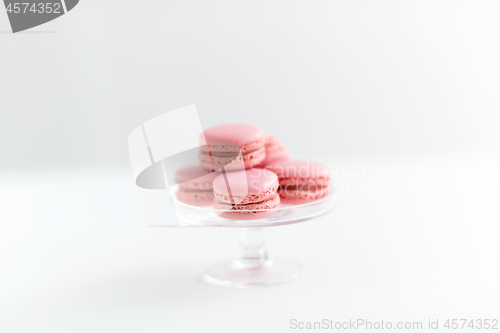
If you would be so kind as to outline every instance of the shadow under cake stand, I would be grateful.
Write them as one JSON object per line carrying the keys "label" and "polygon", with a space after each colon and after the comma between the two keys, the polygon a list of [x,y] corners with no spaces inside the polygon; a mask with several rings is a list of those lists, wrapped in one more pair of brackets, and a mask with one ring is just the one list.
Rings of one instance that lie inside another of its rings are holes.
{"label": "shadow under cake stand", "polygon": [[[302,275],[303,269],[299,263],[289,260],[272,260],[268,255],[265,240],[264,228],[293,224],[312,220],[329,212],[334,207],[336,196],[332,193],[320,199],[306,203],[294,205],[283,203],[275,209],[276,213],[269,217],[253,220],[232,220],[218,216],[225,210],[217,210],[212,207],[200,207],[186,204],[179,201],[176,195],[179,186],[173,186],[170,190],[170,197],[174,213],[183,225],[193,225],[210,227],[241,228],[239,240],[239,250],[233,261],[214,264],[202,273],[201,278],[207,283],[213,285],[240,288],[275,285],[295,280]],[[264,210],[256,210],[250,212],[258,212]]]}

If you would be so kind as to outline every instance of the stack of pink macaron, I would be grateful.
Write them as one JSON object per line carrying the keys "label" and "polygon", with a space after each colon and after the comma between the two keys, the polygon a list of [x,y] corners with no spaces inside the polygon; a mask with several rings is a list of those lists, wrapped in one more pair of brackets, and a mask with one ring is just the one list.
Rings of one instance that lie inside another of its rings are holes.
{"label": "stack of pink macaron", "polygon": [[257,219],[271,216],[280,203],[298,204],[320,199],[330,193],[330,172],[326,166],[316,162],[291,160],[287,150],[275,137],[265,135],[260,127],[244,124],[230,124],[213,127],[207,130],[200,137],[199,165],[179,170],[176,176],[182,183],[177,195],[179,200],[194,205],[203,206],[212,200],[214,208],[221,212],[220,216],[231,219],[239,220]]}

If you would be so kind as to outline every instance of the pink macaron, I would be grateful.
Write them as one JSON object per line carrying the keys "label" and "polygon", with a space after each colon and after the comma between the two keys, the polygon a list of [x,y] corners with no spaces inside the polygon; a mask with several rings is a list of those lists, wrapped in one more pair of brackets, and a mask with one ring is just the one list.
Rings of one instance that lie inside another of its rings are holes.
{"label": "pink macaron", "polygon": [[202,146],[199,155],[200,162],[203,167],[209,170],[218,170],[224,167],[225,171],[247,169],[257,165],[263,161],[266,155],[265,146],[265,137],[264,133],[259,127],[246,124],[228,124],[211,128],[205,131],[200,139],[200,142]]}
{"label": "pink macaron", "polygon": [[265,145],[266,153],[266,157],[260,165],[262,168],[273,163],[281,161],[289,160],[290,156],[286,148],[279,140],[272,136],[266,136],[266,141]]}
{"label": "pink macaron", "polygon": [[266,166],[266,170],[272,170],[278,177],[280,186],[278,191],[283,203],[292,204],[299,204],[319,199],[329,194],[331,190],[330,181],[330,172],[328,167],[322,164],[310,161],[298,161],[291,160],[287,161],[282,161]]}
{"label": "pink macaron", "polygon": [[269,170],[256,168],[252,169],[228,172],[217,177],[213,183],[215,200],[214,201],[214,208],[218,210],[225,210],[219,215],[225,218],[237,220],[250,220],[262,218],[270,216],[276,213],[273,209],[278,207],[280,202],[280,198],[277,192],[279,185],[277,175]]}
{"label": "pink macaron", "polygon": [[175,180],[176,184],[179,184],[179,189],[176,195],[177,195],[178,200],[184,203],[197,206],[207,206],[212,205],[214,199],[213,190],[213,182],[216,177],[220,175],[220,172],[210,172],[200,166],[194,166],[186,167],[178,170],[175,175]]}

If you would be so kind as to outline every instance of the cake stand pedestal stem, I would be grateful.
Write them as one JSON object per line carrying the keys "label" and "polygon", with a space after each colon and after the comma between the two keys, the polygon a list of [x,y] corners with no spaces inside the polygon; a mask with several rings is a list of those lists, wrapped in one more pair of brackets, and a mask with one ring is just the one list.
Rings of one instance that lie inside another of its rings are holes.
{"label": "cake stand pedestal stem", "polygon": [[291,281],[296,279],[301,276],[302,270],[301,265],[293,261],[285,260],[270,261],[267,251],[263,227],[247,227],[241,228],[239,240],[239,250],[235,258],[228,262],[223,262],[215,264],[209,267],[201,276],[204,281],[209,284],[220,286],[239,288],[245,288],[274,285]]}
{"label": "cake stand pedestal stem", "polygon": [[265,234],[263,228],[241,228],[239,239],[239,250],[233,262],[233,267],[236,269],[259,269],[266,266],[270,266],[272,262],[269,258],[266,245]]}

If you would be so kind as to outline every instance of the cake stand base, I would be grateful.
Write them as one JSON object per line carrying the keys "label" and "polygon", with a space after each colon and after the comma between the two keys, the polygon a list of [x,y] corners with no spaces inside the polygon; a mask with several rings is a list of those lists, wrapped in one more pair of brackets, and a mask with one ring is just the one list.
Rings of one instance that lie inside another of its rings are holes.
{"label": "cake stand base", "polygon": [[254,268],[241,268],[233,263],[224,263],[216,264],[208,268],[201,276],[202,280],[207,283],[212,285],[239,288],[246,288],[276,285],[292,281],[299,278],[302,274],[303,270],[300,264],[292,261],[283,260],[274,262],[269,261],[266,265]]}

